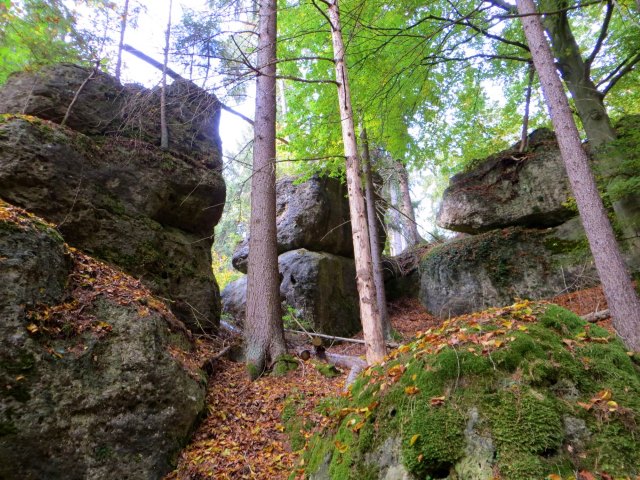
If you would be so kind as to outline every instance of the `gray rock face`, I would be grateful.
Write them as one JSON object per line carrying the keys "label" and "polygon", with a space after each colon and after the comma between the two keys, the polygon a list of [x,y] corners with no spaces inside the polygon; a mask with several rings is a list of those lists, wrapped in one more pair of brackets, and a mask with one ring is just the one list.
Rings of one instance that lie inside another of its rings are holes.
{"label": "gray rock face", "polygon": [[[144,310],[144,304],[122,304],[110,296],[96,295],[89,301],[82,300],[98,281],[81,284],[96,271],[71,270],[72,264],[56,231],[37,221],[21,218],[19,223],[6,220],[7,204],[0,204],[0,378],[3,386],[0,396],[0,479],[63,479],[67,480],[118,478],[127,479],[159,479],[166,474],[204,406],[204,382],[197,380],[198,372],[191,373],[170,354],[169,347],[188,349],[189,344],[177,321],[154,309]],[[37,306],[74,302],[83,302],[81,311],[63,315],[61,334],[49,330],[52,324],[36,320],[25,314]],[[31,334],[27,329],[30,322],[38,323],[40,330]]]}
{"label": "gray rock face", "polygon": [[432,314],[445,318],[497,306],[509,305],[519,298],[537,299],[555,296],[563,292],[595,285],[598,281],[593,264],[585,243],[577,233],[574,220],[558,228],[544,230],[524,229],[516,227],[458,239],[433,249],[425,257],[420,266],[421,278],[420,300]]}
{"label": "gray rock face", "polygon": [[506,150],[490,157],[469,172],[456,175],[451,179],[449,187],[445,190],[437,218],[437,223],[440,227],[460,232],[471,233],[478,233],[509,226],[520,226],[541,228],[557,226],[577,214],[565,204],[572,194],[554,134],[547,130],[538,130],[530,136],[530,152],[518,153],[516,149]]}
{"label": "gray rock face", "polygon": [[129,139],[111,139],[107,142],[98,142],[82,134],[33,117],[10,116],[0,117],[0,196],[56,223],[68,243],[104,260],[114,263],[140,279],[160,296],[172,299],[172,310],[194,329],[213,329],[219,320],[220,305],[218,289],[211,271],[210,249],[214,225],[219,221],[225,198],[225,184],[219,172],[206,168],[189,158],[172,155],[148,145],[137,144]]}
{"label": "gray rock face", "polygon": [[[149,90],[133,85],[121,86],[115,78],[101,72],[92,73],[92,69],[70,64],[60,64],[46,67],[36,72],[14,73],[0,89],[0,113],[15,113],[31,115],[58,123],[62,121],[77,92],[81,91],[70,111],[66,124],[70,128],[88,135],[103,135],[132,138],[159,145],[160,141],[160,89]],[[205,92],[189,81],[176,81],[167,87],[167,121],[169,129],[169,147],[178,151],[186,151],[215,170],[221,168],[221,144],[218,132],[220,105],[216,97]]]}
{"label": "gray rock face", "polygon": [[[295,184],[295,178],[287,177],[280,180],[276,184],[277,198],[277,232],[278,254],[301,248],[343,256],[353,256],[353,244],[346,186],[336,179],[315,176],[303,183]],[[233,266],[242,273],[247,273],[248,239],[237,247],[232,259]]]}
{"label": "gray rock face", "polygon": [[[278,259],[279,269],[282,279],[280,287],[280,293],[283,304],[293,307],[297,312],[298,317],[311,323],[316,331],[341,336],[353,334],[360,329],[359,316],[359,302],[355,278],[355,267],[352,259],[321,252],[314,252],[303,249],[298,249],[281,254]],[[246,277],[228,285],[222,292],[223,311],[233,317],[236,322],[240,324],[244,321],[246,308]]]}

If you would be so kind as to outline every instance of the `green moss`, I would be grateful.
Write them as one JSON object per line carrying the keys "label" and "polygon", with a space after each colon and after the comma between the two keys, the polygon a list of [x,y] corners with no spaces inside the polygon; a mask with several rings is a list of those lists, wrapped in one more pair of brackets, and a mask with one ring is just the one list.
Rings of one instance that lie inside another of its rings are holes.
{"label": "green moss", "polygon": [[304,457],[306,466],[305,471],[308,473],[316,473],[325,462],[330,459],[333,453],[333,448],[334,446],[331,438],[327,438],[320,436],[314,436],[310,441]]}
{"label": "green moss", "polygon": [[[451,348],[444,337],[437,340],[439,347],[425,354],[428,336],[423,343],[419,340],[386,364],[369,370],[354,383],[350,397],[325,402],[324,412],[338,423],[311,443],[318,446],[304,455],[307,463],[313,455],[318,465],[331,456],[330,476],[334,479],[375,478],[377,466],[366,453],[378,451],[388,438],[400,438],[402,463],[418,478],[445,478],[466,450],[467,412],[475,409],[480,416],[475,428],[482,437],[491,438],[495,449],[495,470],[505,479],[541,479],[554,472],[567,477],[582,469],[621,477],[640,474],[640,429],[637,417],[640,413],[640,369],[627,354],[623,344],[605,331],[556,306],[518,307],[495,316],[495,322],[466,327],[462,324],[451,324],[444,329],[458,335],[465,331],[468,338],[490,332],[499,344],[482,353],[475,343],[471,353],[464,343]],[[584,423],[586,434],[577,438],[566,422],[567,417]],[[605,390],[618,407],[610,409],[605,402],[593,402]],[[350,412],[345,418],[335,413],[346,407]],[[445,399],[433,403],[434,396]]]}
{"label": "green moss", "polygon": [[326,377],[331,378],[339,376],[342,373],[334,365],[325,363],[315,363],[314,368],[322,375]]}
{"label": "green moss", "polygon": [[18,433],[18,430],[14,423],[6,421],[0,421],[0,438],[4,436],[11,435]]}
{"label": "green moss", "polygon": [[402,452],[404,463],[408,470],[422,478],[428,475],[439,477],[447,473],[464,452],[465,442],[463,432],[466,421],[464,416],[456,409],[450,406],[432,407],[426,402],[418,402],[415,407],[403,433]]}
{"label": "green moss", "polygon": [[252,363],[247,363],[246,367],[247,373],[249,377],[251,380],[255,380],[261,376],[263,371],[256,365]]}
{"label": "green moss", "polygon": [[273,369],[271,374],[277,377],[286,375],[290,371],[297,369],[299,365],[299,361],[294,357],[290,355],[282,355],[277,358],[274,364]]}

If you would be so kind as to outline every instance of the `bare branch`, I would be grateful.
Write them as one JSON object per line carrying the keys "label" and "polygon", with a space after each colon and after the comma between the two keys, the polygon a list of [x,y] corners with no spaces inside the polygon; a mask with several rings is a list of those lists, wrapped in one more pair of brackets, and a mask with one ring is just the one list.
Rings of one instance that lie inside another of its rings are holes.
{"label": "bare branch", "polygon": [[592,64],[602,47],[603,43],[606,38],[608,34],[608,28],[612,17],[613,9],[613,3],[611,0],[607,0],[607,8],[605,16],[600,32],[599,36],[593,49],[589,57],[585,60],[585,64],[587,69],[586,75],[589,76]]}

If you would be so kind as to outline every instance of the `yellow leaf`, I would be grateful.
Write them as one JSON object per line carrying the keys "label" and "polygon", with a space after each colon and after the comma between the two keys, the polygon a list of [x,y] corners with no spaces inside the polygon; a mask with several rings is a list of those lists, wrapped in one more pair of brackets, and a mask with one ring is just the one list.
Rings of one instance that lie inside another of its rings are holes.
{"label": "yellow leaf", "polygon": [[409,444],[411,446],[413,446],[420,437],[422,435],[418,434],[414,434],[411,438]]}
{"label": "yellow leaf", "polygon": [[338,440],[337,439],[334,443],[336,448],[339,452],[344,454],[344,453],[348,451],[349,448],[348,445],[343,443]]}
{"label": "yellow leaf", "polygon": [[546,477],[546,480],[562,480],[562,477],[560,475],[556,474],[551,474]]}
{"label": "yellow leaf", "polygon": [[420,391],[418,387],[414,386],[409,386],[404,389],[406,395],[414,395],[418,393]]}
{"label": "yellow leaf", "polygon": [[37,333],[39,330],[38,326],[33,323],[31,323],[26,327],[29,332],[33,334]]}
{"label": "yellow leaf", "polygon": [[618,406],[617,402],[613,401],[608,401],[607,404],[608,410],[611,412],[617,411],[618,407]]}
{"label": "yellow leaf", "polygon": [[612,394],[611,390],[606,389],[604,390],[599,391],[596,396],[599,400],[609,400],[612,398]]}

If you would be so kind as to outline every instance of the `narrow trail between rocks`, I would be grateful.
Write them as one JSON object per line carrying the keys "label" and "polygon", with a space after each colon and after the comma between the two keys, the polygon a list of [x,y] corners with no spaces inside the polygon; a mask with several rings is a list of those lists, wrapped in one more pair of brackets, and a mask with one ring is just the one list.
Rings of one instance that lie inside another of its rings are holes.
{"label": "narrow trail between rocks", "polygon": [[[324,398],[341,395],[347,372],[329,379],[317,371],[313,361],[300,361],[299,368],[281,377],[265,376],[253,382],[248,381],[243,364],[224,359],[216,360],[215,371],[208,384],[206,417],[194,433],[190,443],[181,453],[176,470],[166,476],[164,480],[241,480],[245,479],[278,480],[303,478],[295,472],[300,460],[299,453],[292,450],[282,417],[283,410],[290,399],[295,397],[301,417],[301,423],[315,426],[295,433],[303,438],[308,438],[327,423],[327,419],[315,409]],[[401,343],[413,338],[418,331],[438,326],[442,321],[429,315],[417,300],[406,299],[390,304],[390,315],[394,330],[402,336]],[[556,297],[549,300],[581,315],[607,307],[600,286]],[[364,355],[363,345],[344,343],[327,347],[329,352],[351,355]],[[606,319],[598,324],[610,329],[610,320]]]}

